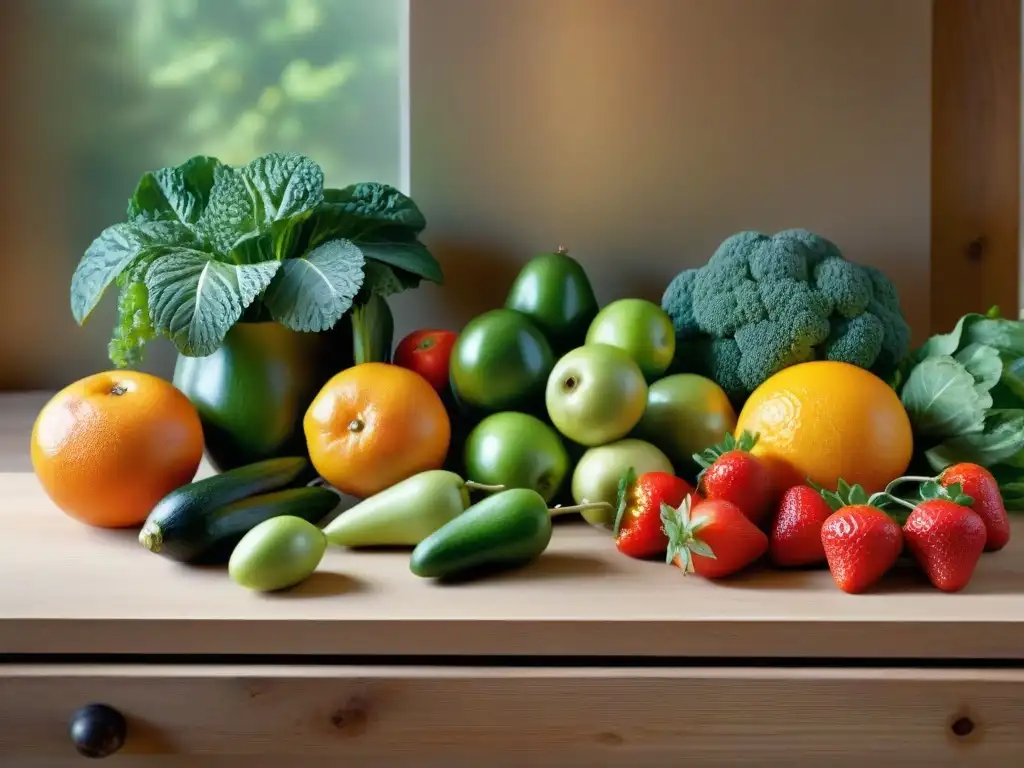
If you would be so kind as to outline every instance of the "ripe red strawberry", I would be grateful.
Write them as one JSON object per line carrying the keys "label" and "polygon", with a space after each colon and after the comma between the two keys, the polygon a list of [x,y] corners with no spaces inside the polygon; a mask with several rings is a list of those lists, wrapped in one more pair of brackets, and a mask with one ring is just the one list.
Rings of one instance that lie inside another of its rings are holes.
{"label": "ripe red strawberry", "polygon": [[694,460],[703,468],[698,479],[699,488],[705,498],[728,501],[738,506],[753,523],[760,524],[771,510],[773,499],[772,481],[769,471],[761,461],[750,452],[756,444],[760,436],[744,431],[738,441],[729,433],[721,443],[693,456]]}
{"label": "ripe red strawberry", "polygon": [[959,591],[967,585],[986,546],[987,534],[984,520],[968,506],[973,499],[963,494],[959,484],[952,484],[945,488],[933,481],[921,486],[922,501],[913,508],[903,527],[908,548],[934,586],[946,592]]}
{"label": "ripe red strawberry", "polygon": [[634,558],[648,558],[665,555],[669,541],[662,527],[661,510],[663,503],[677,508],[687,496],[695,492],[692,486],[685,480],[667,472],[648,472],[637,476],[631,467],[619,482],[618,505],[614,526],[616,546],[619,551]]}
{"label": "ripe red strawberry", "polygon": [[667,504],[662,506],[662,519],[669,541],[666,561],[682,569],[684,573],[693,572],[711,579],[728,576],[746,567],[764,555],[768,548],[768,537],[744,513],[737,505],[721,499],[703,500],[694,506],[692,496],[687,496],[676,510]]}
{"label": "ripe red strawberry", "polygon": [[948,490],[951,486],[959,485],[963,493],[970,497],[973,502],[970,507],[982,520],[986,529],[986,540],[985,551],[996,551],[1005,547],[1010,538],[1010,524],[997,481],[987,469],[978,465],[969,463],[958,463],[947,468],[939,475],[938,482]]}
{"label": "ripe red strawberry", "polygon": [[824,522],[835,511],[820,493],[808,485],[798,485],[788,489],[781,498],[769,535],[771,560],[776,565],[784,567],[807,566],[827,562],[821,534]]}
{"label": "ripe red strawberry", "polygon": [[895,563],[904,548],[903,533],[898,523],[884,511],[872,505],[873,499],[858,485],[850,486],[840,479],[837,491],[821,491],[822,497],[836,510],[824,522],[821,532],[823,546],[830,571],[837,586],[847,593],[860,593],[874,585]]}

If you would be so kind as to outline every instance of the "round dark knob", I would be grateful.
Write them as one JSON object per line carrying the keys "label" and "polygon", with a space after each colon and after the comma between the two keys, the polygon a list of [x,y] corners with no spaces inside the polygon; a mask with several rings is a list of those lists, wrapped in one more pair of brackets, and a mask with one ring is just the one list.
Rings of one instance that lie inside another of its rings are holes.
{"label": "round dark knob", "polygon": [[125,743],[127,727],[124,717],[116,710],[104,704],[89,704],[79,709],[73,714],[70,724],[70,737],[78,753],[89,758],[106,758],[120,750]]}

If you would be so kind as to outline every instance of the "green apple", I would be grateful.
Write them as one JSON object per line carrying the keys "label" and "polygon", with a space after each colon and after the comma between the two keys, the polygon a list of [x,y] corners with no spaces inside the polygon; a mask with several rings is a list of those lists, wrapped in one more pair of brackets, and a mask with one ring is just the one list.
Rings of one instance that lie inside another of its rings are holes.
{"label": "green apple", "polygon": [[566,437],[582,445],[590,447],[614,441],[627,435],[641,419],[647,401],[647,387],[643,374],[628,353],[618,347],[602,344],[594,344],[576,348],[565,355],[555,364],[547,381],[545,402],[551,423]]}
{"label": "green apple", "polygon": [[450,362],[450,381],[454,398],[462,410],[479,415],[511,410],[533,410],[535,399],[539,407],[544,391],[545,383],[554,363],[554,356],[546,337],[523,313],[502,308],[489,311],[472,319],[463,329],[453,347]]}
{"label": "green apple", "polygon": [[525,488],[535,490],[549,503],[562,485],[568,473],[569,459],[566,448],[553,428],[534,416],[517,412],[502,412],[485,417],[469,434],[464,449],[465,476],[467,480],[490,485],[502,485],[508,488]]}
{"label": "green apple", "polygon": [[592,525],[611,528],[614,520],[619,481],[628,469],[632,468],[637,475],[656,471],[674,473],[673,467],[669,459],[660,449],[648,442],[632,438],[628,438],[609,444],[589,449],[580,459],[574,471],[571,482],[573,501],[578,504],[589,502],[608,502],[612,508],[585,511],[581,515]]}
{"label": "green apple", "polygon": [[599,311],[588,329],[586,344],[606,344],[622,348],[635,360],[648,381],[653,381],[665,373],[673,359],[676,344],[675,331],[671,320],[665,311],[658,305],[644,299],[628,298],[612,302]]}
{"label": "green apple", "polygon": [[711,379],[695,374],[676,374],[659,380],[649,386],[646,410],[632,436],[649,441],[661,449],[680,472],[696,467],[692,455],[720,442],[726,435],[734,432],[737,420],[734,408],[723,389]]}

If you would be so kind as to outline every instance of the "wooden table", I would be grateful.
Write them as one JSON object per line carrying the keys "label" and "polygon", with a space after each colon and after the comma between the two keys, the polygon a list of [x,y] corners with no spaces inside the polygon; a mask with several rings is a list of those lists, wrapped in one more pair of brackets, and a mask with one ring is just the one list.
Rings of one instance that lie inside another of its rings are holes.
{"label": "wooden table", "polygon": [[77,707],[99,701],[126,717],[128,737],[113,765],[225,766],[241,755],[246,766],[315,765],[515,766],[794,765],[915,765],[1024,766],[1024,522],[1005,551],[985,556],[967,590],[951,596],[937,592],[912,573],[893,575],[877,593],[853,596],[838,591],[827,572],[756,572],[714,584],[658,563],[637,562],[616,553],[607,535],[580,522],[559,522],[550,550],[533,566],[474,584],[442,587],[409,574],[407,554],[330,550],[314,578],[284,595],[258,595],[239,589],[221,569],[183,567],[141,549],[133,533],[92,530],[65,517],[45,497],[27,465],[28,429],[43,398],[30,395],[0,397],[0,766],[68,766],[81,763],[68,738],[69,719]]}

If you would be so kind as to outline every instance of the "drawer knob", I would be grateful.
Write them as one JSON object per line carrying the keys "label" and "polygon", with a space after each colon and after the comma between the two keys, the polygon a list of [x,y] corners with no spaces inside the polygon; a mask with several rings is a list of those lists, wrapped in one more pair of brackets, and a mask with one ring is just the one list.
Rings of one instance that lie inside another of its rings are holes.
{"label": "drawer knob", "polygon": [[104,704],[89,704],[78,709],[72,716],[70,724],[70,737],[77,751],[83,756],[96,759],[109,757],[121,749],[126,739],[127,726],[124,717],[116,710]]}

